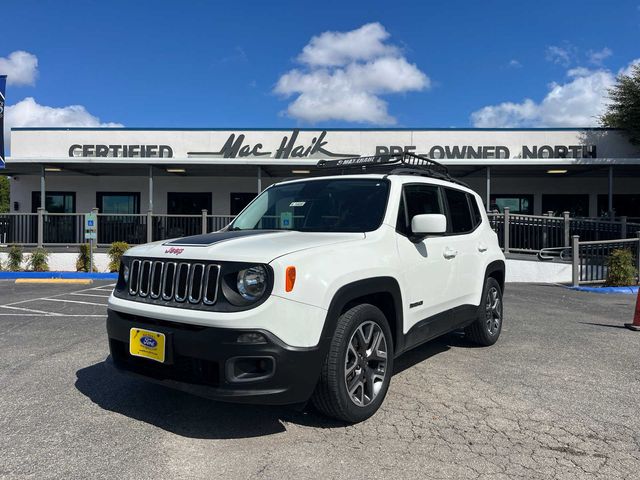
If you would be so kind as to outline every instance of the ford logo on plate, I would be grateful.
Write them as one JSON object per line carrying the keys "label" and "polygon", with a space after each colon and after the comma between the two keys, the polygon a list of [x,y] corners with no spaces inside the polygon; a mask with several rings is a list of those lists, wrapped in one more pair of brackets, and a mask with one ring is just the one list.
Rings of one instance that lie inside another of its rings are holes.
{"label": "ford logo on plate", "polygon": [[145,336],[141,337],[140,342],[143,346],[145,346],[149,348],[155,348],[157,345],[157,341],[153,338],[149,336]]}

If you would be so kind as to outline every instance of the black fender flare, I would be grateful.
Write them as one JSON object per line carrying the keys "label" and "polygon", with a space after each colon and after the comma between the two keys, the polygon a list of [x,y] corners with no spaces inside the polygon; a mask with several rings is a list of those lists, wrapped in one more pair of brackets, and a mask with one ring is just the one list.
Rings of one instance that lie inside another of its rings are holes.
{"label": "black fender flare", "polygon": [[[325,351],[327,350],[337,324],[338,319],[344,308],[352,301],[358,298],[379,293],[386,293],[390,294],[393,300],[393,305],[395,313],[395,328],[393,332],[395,339],[395,351],[402,350],[403,336],[403,311],[401,290],[398,282],[394,277],[375,277],[359,280],[345,285],[339,288],[333,297],[329,306],[325,320],[321,336],[321,342]],[[394,326],[390,325],[393,330]]]}
{"label": "black fender flare", "polygon": [[485,272],[485,282],[488,277],[492,276],[492,274],[497,272],[501,273],[502,281],[500,287],[504,293],[504,285],[506,281],[506,266],[504,260],[495,260],[487,265]]}

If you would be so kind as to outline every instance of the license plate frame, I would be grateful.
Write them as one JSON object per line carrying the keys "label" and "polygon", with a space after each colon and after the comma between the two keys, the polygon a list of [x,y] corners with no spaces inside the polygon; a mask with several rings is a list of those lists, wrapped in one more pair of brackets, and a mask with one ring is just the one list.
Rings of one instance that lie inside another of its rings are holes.
{"label": "license plate frame", "polygon": [[159,363],[165,363],[166,359],[166,337],[165,333],[134,327],[130,329],[129,342],[129,351],[130,355],[155,361]]}

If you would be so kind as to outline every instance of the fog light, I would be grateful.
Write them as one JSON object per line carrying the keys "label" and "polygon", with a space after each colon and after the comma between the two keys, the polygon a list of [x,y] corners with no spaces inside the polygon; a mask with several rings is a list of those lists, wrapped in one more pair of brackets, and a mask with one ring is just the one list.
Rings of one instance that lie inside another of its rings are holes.
{"label": "fog light", "polygon": [[275,359],[272,357],[235,357],[228,360],[226,364],[226,377],[231,382],[249,382],[253,381],[264,380],[273,376],[275,372]]}
{"label": "fog light", "polygon": [[267,343],[265,338],[262,334],[255,332],[250,332],[248,333],[244,333],[239,335],[237,339],[237,343],[252,344],[262,344]]}

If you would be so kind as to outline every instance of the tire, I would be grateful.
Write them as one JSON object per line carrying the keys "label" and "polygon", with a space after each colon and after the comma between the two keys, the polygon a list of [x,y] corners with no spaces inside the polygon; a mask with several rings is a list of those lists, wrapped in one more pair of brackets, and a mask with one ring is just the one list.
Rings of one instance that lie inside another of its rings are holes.
{"label": "tire", "polygon": [[[319,380],[311,400],[316,409],[325,415],[345,422],[354,423],[360,422],[372,416],[378,409],[385,398],[393,371],[393,340],[386,316],[376,307],[369,304],[362,304],[353,307],[340,316],[326,357],[323,363]],[[351,388],[350,394],[348,383]]]}
{"label": "tire", "polygon": [[466,335],[472,342],[482,346],[489,346],[495,344],[500,335],[504,318],[503,311],[502,290],[495,278],[488,277],[485,282],[481,303],[478,310],[478,316],[476,320],[464,330]]}

